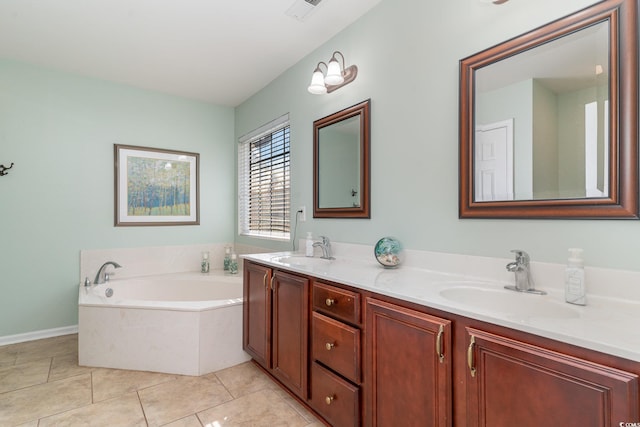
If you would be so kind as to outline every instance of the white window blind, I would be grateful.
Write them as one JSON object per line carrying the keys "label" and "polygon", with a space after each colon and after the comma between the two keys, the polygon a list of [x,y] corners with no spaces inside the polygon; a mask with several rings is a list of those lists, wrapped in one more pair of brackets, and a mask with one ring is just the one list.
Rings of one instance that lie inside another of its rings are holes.
{"label": "white window blind", "polygon": [[240,234],[280,239],[289,239],[290,223],[290,146],[288,114],[240,138],[238,150],[238,200],[239,230]]}

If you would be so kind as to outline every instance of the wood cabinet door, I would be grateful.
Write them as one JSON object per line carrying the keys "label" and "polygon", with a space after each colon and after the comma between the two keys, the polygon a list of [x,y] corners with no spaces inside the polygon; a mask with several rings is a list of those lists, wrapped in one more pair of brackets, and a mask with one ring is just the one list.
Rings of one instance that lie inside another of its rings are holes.
{"label": "wood cabinet door", "polygon": [[248,262],[244,262],[244,271],[243,336],[243,348],[257,362],[266,369],[270,369],[271,357],[271,293],[269,287],[272,275],[272,269]]}
{"label": "wood cabinet door", "polygon": [[293,392],[305,400],[308,396],[308,348],[309,312],[309,280],[303,277],[287,273],[275,271],[272,283],[273,298],[272,305],[273,314],[272,337],[272,366],[273,374]]}
{"label": "wood cabinet door", "polygon": [[443,427],[451,425],[452,402],[451,391],[451,321],[396,305],[367,297],[365,311],[366,320],[365,327],[366,356],[364,385],[365,391],[365,426],[418,426]]}
{"label": "wood cabinet door", "polygon": [[467,327],[467,426],[472,427],[478,426],[497,427],[503,426],[560,427],[575,426],[586,427],[616,427],[625,423],[638,422],[638,379],[636,375],[497,335]]}

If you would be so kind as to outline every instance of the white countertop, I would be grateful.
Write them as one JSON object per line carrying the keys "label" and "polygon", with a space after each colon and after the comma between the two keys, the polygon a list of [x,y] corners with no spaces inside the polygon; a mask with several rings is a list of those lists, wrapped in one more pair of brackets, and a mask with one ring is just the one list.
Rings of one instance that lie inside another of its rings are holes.
{"label": "white countertop", "polygon": [[[566,303],[561,289],[557,286],[544,288],[548,295],[533,295],[504,290],[504,282],[479,279],[468,275],[446,273],[413,266],[401,266],[396,269],[385,269],[373,259],[342,257],[330,261],[314,258],[310,261],[300,254],[287,252],[242,255],[244,259],[343,284],[432,308],[530,333],[571,344],[640,362],[640,301],[588,294],[588,306],[578,306]],[[283,262],[277,258],[290,257]]]}

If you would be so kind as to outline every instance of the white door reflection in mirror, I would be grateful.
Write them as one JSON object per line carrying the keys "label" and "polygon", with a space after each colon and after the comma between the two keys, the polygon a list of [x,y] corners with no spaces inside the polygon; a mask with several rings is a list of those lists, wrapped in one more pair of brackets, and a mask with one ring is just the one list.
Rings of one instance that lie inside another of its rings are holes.
{"label": "white door reflection in mirror", "polygon": [[475,201],[514,200],[513,153],[513,119],[503,121],[485,125],[476,125],[475,142],[475,162],[474,166],[475,176]]}

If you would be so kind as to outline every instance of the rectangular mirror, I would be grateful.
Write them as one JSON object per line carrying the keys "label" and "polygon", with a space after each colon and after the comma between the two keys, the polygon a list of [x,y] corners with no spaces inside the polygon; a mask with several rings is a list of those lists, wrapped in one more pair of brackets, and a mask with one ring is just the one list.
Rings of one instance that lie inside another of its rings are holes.
{"label": "rectangular mirror", "polygon": [[525,217],[636,218],[638,211],[637,122],[638,34],[636,2],[630,0],[607,0],[462,60],[460,64],[461,79],[460,106],[460,217]]}
{"label": "rectangular mirror", "polygon": [[370,99],[356,105],[315,121],[313,125],[314,133],[314,218],[370,218],[369,197],[369,129]]}

